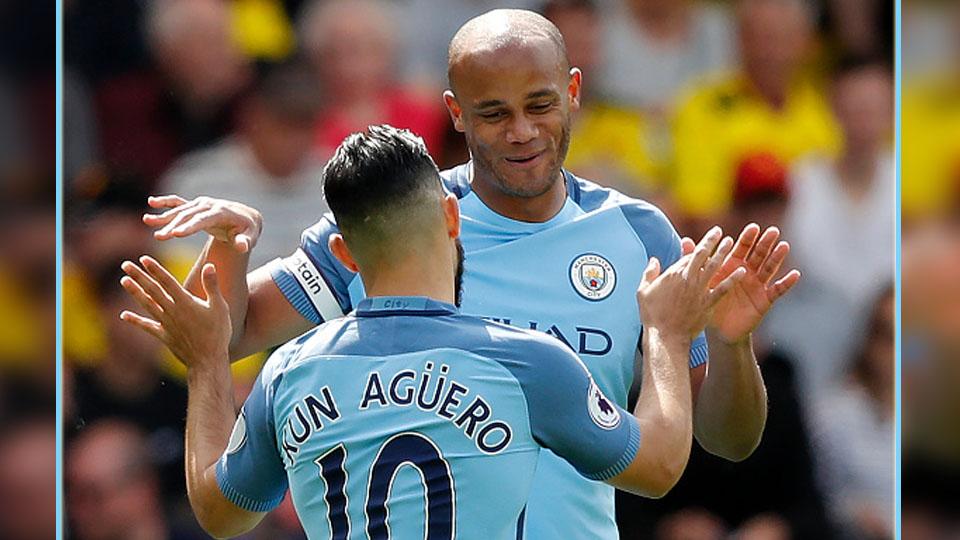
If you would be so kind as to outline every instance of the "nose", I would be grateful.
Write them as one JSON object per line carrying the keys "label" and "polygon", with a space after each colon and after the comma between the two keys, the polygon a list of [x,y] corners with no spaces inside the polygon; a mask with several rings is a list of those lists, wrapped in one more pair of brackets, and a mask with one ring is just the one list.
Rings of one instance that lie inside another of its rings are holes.
{"label": "nose", "polygon": [[508,143],[515,144],[523,144],[535,139],[539,134],[539,130],[535,122],[530,119],[527,115],[521,114],[514,116],[507,127],[506,138]]}

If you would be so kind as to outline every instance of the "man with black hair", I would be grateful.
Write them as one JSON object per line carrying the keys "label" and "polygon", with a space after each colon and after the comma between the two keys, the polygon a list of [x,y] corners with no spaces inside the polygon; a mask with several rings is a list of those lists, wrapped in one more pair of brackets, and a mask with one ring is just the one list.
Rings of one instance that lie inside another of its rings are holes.
{"label": "man with black hair", "polygon": [[324,170],[324,191],[341,231],[330,236],[329,248],[341,265],[362,276],[368,296],[348,316],[325,323],[282,347],[269,359],[230,433],[235,416],[229,369],[230,315],[212,264],[202,266],[203,298],[192,295],[152,258],[124,263],[122,284],[151,317],[125,311],[120,318],[163,340],[187,366],[190,395],[186,436],[188,493],[199,522],[215,537],[237,536],[250,529],[281,502],[288,488],[309,537],[345,539],[360,528],[371,538],[407,537],[504,539],[523,537],[526,504],[542,449],[550,449],[584,477],[659,498],[679,479],[689,454],[693,428],[687,363],[690,342],[703,328],[713,308],[746,272],[739,269],[715,286],[710,286],[734,244],[716,228],[708,233],[694,251],[661,273],[657,258],[650,259],[637,292],[646,325],[643,346],[646,357],[642,394],[632,415],[607,399],[576,355],[550,336],[459,314],[458,307],[463,251],[459,244],[460,216],[456,197],[443,189],[441,178],[422,141],[405,131],[375,126],[346,138]]}

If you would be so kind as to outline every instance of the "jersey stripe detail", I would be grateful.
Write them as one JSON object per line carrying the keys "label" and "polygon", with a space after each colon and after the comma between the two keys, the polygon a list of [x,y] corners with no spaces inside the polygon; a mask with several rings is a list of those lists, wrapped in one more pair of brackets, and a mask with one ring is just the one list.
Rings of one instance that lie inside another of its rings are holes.
{"label": "jersey stripe detail", "polygon": [[609,467],[600,471],[583,475],[588,478],[599,481],[603,481],[618,475],[632,463],[640,446],[640,433],[638,421],[632,415],[627,419],[630,431],[628,443],[626,448],[618,461]]}
{"label": "jersey stripe detail", "polygon": [[277,258],[271,263],[270,272],[273,280],[281,291],[284,296],[291,304],[304,318],[317,325],[321,324],[323,321],[297,280],[291,275],[281,259]]}
{"label": "jersey stripe detail", "polygon": [[695,368],[708,362],[708,347],[705,340],[698,344],[696,339],[692,347],[691,346],[689,364],[691,369]]}
{"label": "jersey stripe detail", "polygon": [[226,464],[226,460],[223,456],[217,463],[215,469],[215,474],[218,486],[221,492],[226,498],[239,507],[250,512],[267,512],[277,507],[282,501],[285,495],[285,491],[277,499],[264,501],[251,498],[245,495],[231,485],[227,479]]}

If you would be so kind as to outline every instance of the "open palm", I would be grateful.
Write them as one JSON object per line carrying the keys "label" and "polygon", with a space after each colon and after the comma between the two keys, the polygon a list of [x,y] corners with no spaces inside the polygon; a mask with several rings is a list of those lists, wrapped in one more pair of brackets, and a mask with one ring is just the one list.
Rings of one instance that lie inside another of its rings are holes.
{"label": "open palm", "polygon": [[[768,227],[761,236],[759,225],[749,223],[740,234],[733,249],[709,285],[713,288],[738,268],[745,267],[746,273],[716,305],[708,326],[727,342],[734,342],[746,339],[760,323],[773,304],[800,280],[800,272],[794,269],[778,280],[774,280],[790,250],[789,243],[779,240],[780,232],[776,227]],[[682,244],[683,253],[692,252],[694,245],[692,240],[684,238]]]}

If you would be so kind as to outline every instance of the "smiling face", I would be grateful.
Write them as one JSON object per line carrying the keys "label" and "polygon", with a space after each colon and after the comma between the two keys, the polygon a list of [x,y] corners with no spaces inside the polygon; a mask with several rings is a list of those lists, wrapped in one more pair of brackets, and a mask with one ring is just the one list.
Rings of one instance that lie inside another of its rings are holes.
{"label": "smiling face", "polygon": [[532,198],[545,194],[561,179],[560,171],[569,146],[571,113],[579,108],[580,70],[569,70],[565,56],[559,46],[547,37],[538,37],[509,40],[490,40],[451,60],[450,75],[452,90],[445,93],[445,100],[456,129],[464,133],[474,161],[474,182],[480,182],[510,197]]}

